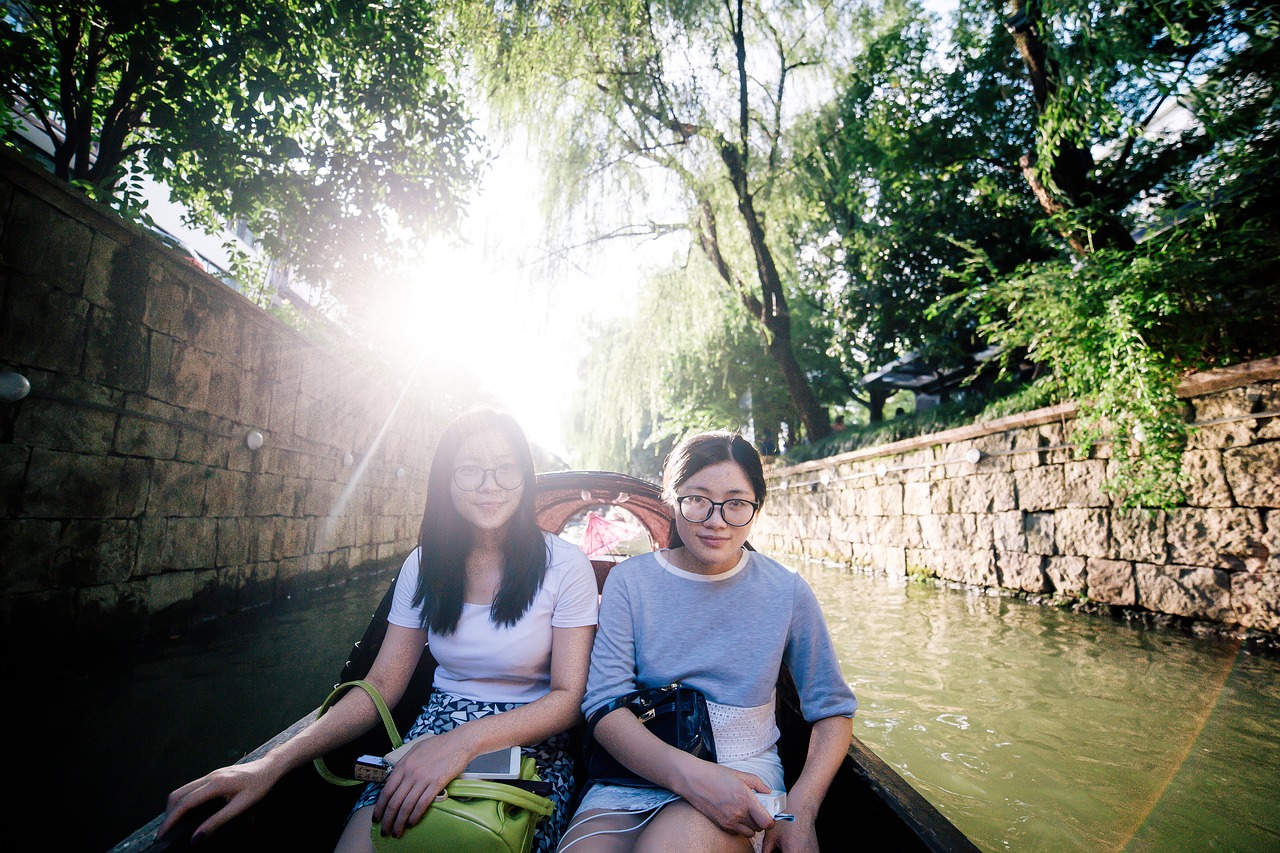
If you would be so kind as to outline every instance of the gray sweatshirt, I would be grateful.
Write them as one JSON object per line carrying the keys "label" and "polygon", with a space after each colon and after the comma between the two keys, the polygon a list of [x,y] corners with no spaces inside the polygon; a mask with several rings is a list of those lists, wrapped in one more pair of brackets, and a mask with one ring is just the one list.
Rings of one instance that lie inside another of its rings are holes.
{"label": "gray sweatshirt", "polygon": [[700,576],[671,566],[659,552],[633,557],[613,568],[603,589],[598,632],[594,642],[583,709],[584,715],[635,689],[679,682],[700,690],[713,702],[747,709],[769,703],[783,662],[789,667],[800,696],[803,716],[811,723],[830,716],[854,716],[858,702],[844,678],[816,596],[800,574],[759,553],[746,551],[736,568],[716,576]]}

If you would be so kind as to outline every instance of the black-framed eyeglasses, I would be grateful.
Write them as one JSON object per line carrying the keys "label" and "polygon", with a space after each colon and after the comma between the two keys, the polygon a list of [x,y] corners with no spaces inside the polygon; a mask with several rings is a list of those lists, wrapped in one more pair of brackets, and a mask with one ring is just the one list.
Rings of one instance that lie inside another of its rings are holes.
{"label": "black-framed eyeglasses", "polygon": [[476,465],[464,465],[455,469],[453,473],[453,482],[460,489],[464,491],[473,491],[482,487],[488,474],[492,474],[496,485],[505,490],[513,490],[518,488],[524,483],[525,475],[524,471],[520,466],[513,464],[503,464],[493,468],[486,468]]}
{"label": "black-framed eyeglasses", "polygon": [[759,507],[759,503],[737,498],[717,502],[700,495],[677,496],[676,501],[682,518],[692,523],[702,523],[708,521],[716,508],[720,508],[722,518],[727,525],[740,528],[750,523]]}

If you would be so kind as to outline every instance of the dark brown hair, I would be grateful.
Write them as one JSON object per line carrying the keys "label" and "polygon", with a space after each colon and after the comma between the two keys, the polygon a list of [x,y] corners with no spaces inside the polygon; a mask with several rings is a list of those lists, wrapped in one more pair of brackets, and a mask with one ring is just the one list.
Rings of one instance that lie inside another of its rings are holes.
{"label": "dark brown hair", "polygon": [[548,560],[547,546],[536,519],[534,463],[528,440],[512,416],[487,409],[474,409],[454,420],[442,433],[431,464],[424,513],[419,533],[419,576],[413,604],[423,604],[424,626],[444,635],[454,633],[461,615],[465,584],[465,562],[472,546],[472,530],[454,506],[451,489],[454,464],[462,441],[478,433],[491,432],[504,437],[510,445],[524,474],[524,490],[518,509],[506,527],[502,581],[491,607],[491,621],[500,626],[512,626],[525,614],[542,584]]}
{"label": "dark brown hair", "polygon": [[751,485],[755,501],[762,505],[765,499],[766,485],[761,459],[756,448],[739,433],[725,430],[700,433],[684,439],[668,455],[663,465],[662,488],[663,500],[673,509],[668,547],[675,549],[684,545],[675,527],[676,492],[687,480],[706,467],[728,461],[736,463],[743,471]]}

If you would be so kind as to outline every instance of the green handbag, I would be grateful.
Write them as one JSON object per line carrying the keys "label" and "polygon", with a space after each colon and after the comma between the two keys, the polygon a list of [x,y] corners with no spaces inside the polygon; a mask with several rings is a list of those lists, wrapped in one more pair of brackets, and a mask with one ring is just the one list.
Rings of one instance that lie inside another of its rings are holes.
{"label": "green handbag", "polygon": [[[435,800],[419,822],[407,828],[400,838],[382,835],[379,823],[372,824],[373,848],[380,853],[526,853],[532,849],[534,833],[539,822],[553,813],[554,804],[550,799],[509,784],[481,779],[455,779],[446,786],[443,798]],[[317,719],[350,687],[360,687],[368,693],[378,709],[393,747],[402,746],[402,740],[384,700],[372,685],[364,681],[351,681],[338,685],[317,711]],[[317,771],[329,782],[340,785],[365,784],[359,780],[340,777],[330,772],[321,756],[313,761]],[[521,781],[537,781],[536,763],[528,756],[521,758]]]}

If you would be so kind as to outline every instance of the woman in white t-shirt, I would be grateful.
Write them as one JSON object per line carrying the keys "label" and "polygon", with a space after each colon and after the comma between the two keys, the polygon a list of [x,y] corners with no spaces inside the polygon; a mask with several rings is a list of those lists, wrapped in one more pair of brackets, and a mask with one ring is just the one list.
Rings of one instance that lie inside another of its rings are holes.
{"label": "woman in white t-shirt", "polygon": [[[534,850],[553,851],[568,819],[573,795],[573,774],[565,732],[579,720],[597,614],[597,591],[590,563],[579,548],[538,528],[535,514],[532,455],[523,432],[510,416],[481,409],[463,415],[444,430],[433,459],[418,547],[407,558],[398,577],[385,638],[367,677],[392,707],[400,700],[427,642],[437,662],[432,696],[404,740],[415,744],[395,765],[384,784],[370,785],[357,803],[337,845],[337,851],[372,851],[371,821],[379,821],[384,832],[396,836],[421,819],[437,794],[477,755],[517,745],[537,760],[541,778],[552,783],[556,813],[538,827]],[[375,706],[363,691],[351,690],[302,733],[258,759],[218,770],[171,793],[161,836],[185,813],[200,804],[220,797],[228,802],[197,829],[194,837],[205,836],[261,798],[282,776],[366,732],[380,720]]]}

